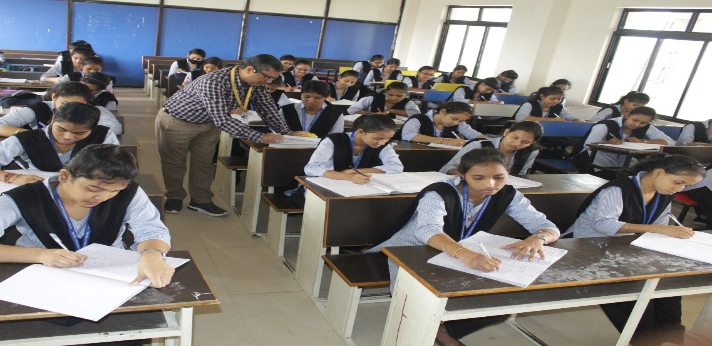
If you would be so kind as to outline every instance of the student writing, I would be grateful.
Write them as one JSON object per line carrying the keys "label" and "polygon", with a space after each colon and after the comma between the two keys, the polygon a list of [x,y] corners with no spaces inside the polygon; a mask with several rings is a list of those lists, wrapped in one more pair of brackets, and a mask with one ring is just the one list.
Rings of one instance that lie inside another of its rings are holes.
{"label": "student writing", "polygon": [[679,137],[675,144],[679,146],[696,145],[701,145],[706,146],[712,144],[712,139],[710,123],[712,123],[712,119],[704,121],[700,121],[685,125],[682,129]]}
{"label": "student writing", "polygon": [[495,78],[489,77],[482,80],[473,85],[467,85],[457,88],[453,93],[449,100],[460,102],[475,103],[502,103],[504,102],[499,102],[494,93],[500,86],[499,81]]}
{"label": "student writing", "polygon": [[340,74],[336,83],[329,83],[330,89],[330,94],[327,100],[330,101],[334,101],[343,99],[348,100],[357,101],[360,94],[359,88],[355,86],[358,82],[359,74],[357,71],[351,70],[347,70]]}
{"label": "student writing", "polygon": [[115,110],[118,103],[118,101],[114,95],[108,89],[111,82],[110,76],[107,75],[100,72],[91,72],[81,78],[80,82],[88,87],[93,95],[93,99],[89,103],[93,105],[103,107],[110,111]]}
{"label": "student writing", "polygon": [[523,104],[518,108],[513,117],[516,120],[551,121],[583,121],[570,112],[560,103],[563,96],[563,89],[555,87],[545,87],[541,88],[537,91],[538,96],[536,100],[528,101]]}
{"label": "student writing", "polygon": [[307,81],[302,87],[301,98],[301,102],[287,104],[281,108],[279,112],[284,118],[285,122],[292,131],[303,131],[315,134],[318,137],[322,138],[331,133],[342,133],[344,130],[344,118],[341,111],[338,110],[326,101],[330,91],[329,85],[325,82],[319,81]]}
{"label": "student writing", "polygon": [[468,70],[466,66],[462,65],[457,65],[450,74],[444,73],[438,77],[433,79],[433,82],[438,83],[446,83],[463,84],[474,85],[475,83],[464,75]]}
{"label": "student writing", "polygon": [[[561,100],[560,104],[565,107],[566,100],[565,96],[565,92],[571,88],[572,84],[569,80],[565,79],[557,79],[549,86],[555,87],[559,87],[564,93]],[[529,95],[528,101],[536,101],[538,97],[538,92],[534,92]]]}
{"label": "student writing", "polygon": [[204,60],[201,69],[197,69],[187,73],[185,78],[182,84],[185,85],[189,84],[192,81],[205,74],[215,72],[223,68],[223,62],[221,58],[215,57],[211,57]]}
{"label": "student writing", "polygon": [[378,93],[373,96],[368,96],[361,99],[346,110],[350,114],[392,114],[400,116],[407,117],[420,113],[420,110],[416,104],[408,98],[406,98],[408,88],[406,84],[401,82],[391,82],[384,93]]}
{"label": "student writing", "polygon": [[491,138],[486,140],[472,140],[468,143],[446,164],[441,168],[440,172],[445,174],[458,175],[457,169],[463,156],[467,153],[473,150],[483,148],[495,148],[504,153],[507,158],[507,168],[510,174],[516,175],[523,174],[527,174],[533,163],[539,153],[536,143],[540,140],[543,134],[543,128],[540,123],[531,121],[523,121],[515,124],[510,128],[505,130],[503,136]]}
{"label": "student writing", "polygon": [[395,58],[387,59],[385,66],[371,70],[364,79],[363,84],[366,86],[370,86],[372,82],[381,82],[387,80],[395,80],[402,81],[403,77],[401,73],[398,69],[400,65],[400,60]]}
{"label": "student writing", "polygon": [[183,60],[184,59],[177,60],[172,63],[169,70],[168,77],[172,76],[177,73],[188,73],[194,70],[201,69],[203,61],[206,55],[206,53],[203,49],[197,48],[188,51],[187,59]]}
{"label": "student writing", "polygon": [[295,62],[294,68],[292,71],[288,71],[282,72],[283,83],[287,88],[287,90],[291,91],[295,88],[301,87],[303,83],[312,80],[317,81],[319,80],[315,75],[310,73],[311,69],[311,64],[308,60],[300,59]]}
{"label": "student writing", "polygon": [[[141,254],[136,277],[130,285],[135,285],[147,278],[151,280],[151,287],[165,287],[171,280],[174,270],[163,261],[163,257],[170,249],[170,236],[167,228],[160,220],[160,215],[143,190],[132,180],[137,174],[137,165],[134,157],[117,145],[90,145],[85,148],[61,169],[58,176],[45,181],[24,185],[0,195],[0,229],[4,230],[14,224],[21,235],[14,246],[0,245],[0,262],[27,263],[40,263],[48,266],[65,268],[81,266],[87,256],[73,252],[94,243],[123,248],[122,236],[129,226],[135,240],[135,244],[125,244]],[[70,251],[64,250],[49,235],[54,233]]]}
{"label": "student writing", "polygon": [[[673,194],[700,181],[705,175],[705,168],[692,158],[681,155],[655,154],[634,167],[632,176],[621,177],[610,181],[599,188],[584,201],[578,211],[578,217],[568,231],[578,238],[628,235],[647,232],[659,233],[678,238],[691,238],[693,231],[686,227],[668,225]],[[631,344],[658,345],[667,342],[683,345],[685,329],[681,324],[681,297],[654,299],[650,301],[634,334]],[[622,331],[635,305],[635,301],[600,305],[617,330]]]}
{"label": "student writing", "polygon": [[[436,110],[432,110],[425,114],[417,114],[410,117],[403,125],[401,139],[409,141],[429,143],[434,143],[461,146],[467,142],[462,137],[470,140],[482,135],[482,134],[473,129],[467,122],[473,114],[473,109],[469,104],[462,102],[444,102]],[[454,134],[459,132],[460,136]]]}
{"label": "student writing", "polygon": [[515,80],[518,79],[518,74],[513,70],[506,70],[499,74],[497,77],[501,84],[499,89],[496,92],[507,93],[511,95],[516,95],[517,91],[514,85]]}
{"label": "student writing", "polygon": [[389,143],[391,139],[395,134],[396,126],[392,119],[385,115],[379,114],[367,114],[356,119],[353,124],[354,132],[329,134],[322,140],[312,155],[309,162],[304,169],[306,176],[321,176],[333,179],[348,180],[358,184],[369,183],[371,174],[382,173],[403,173],[403,166],[396,153]]}
{"label": "student writing", "polygon": [[94,52],[88,48],[78,47],[72,50],[70,61],[63,61],[52,67],[40,77],[40,80],[46,82],[56,82],[61,79],[62,76],[72,72],[78,72],[82,70],[82,64],[85,58],[92,56],[94,56]]}
{"label": "student writing", "polygon": [[422,66],[418,71],[417,76],[407,76],[403,78],[403,82],[407,84],[409,88],[426,89],[431,89],[435,83],[432,79],[435,73],[435,69],[430,66]]}
{"label": "student writing", "polygon": [[382,67],[384,60],[384,56],[379,54],[375,54],[367,61],[361,61],[354,64],[353,69],[359,73],[367,74],[373,69],[377,69]]}
{"label": "student writing", "polygon": [[61,71],[62,67],[62,64],[67,64],[71,65],[71,54],[75,48],[85,48],[91,51],[93,53],[89,55],[91,56],[96,55],[91,44],[90,44],[84,40],[78,40],[73,42],[69,45],[67,50],[62,51],[58,53],[58,56],[55,62],[55,66],[57,71]]}
{"label": "student writing", "polygon": [[612,118],[617,118],[623,116],[628,116],[633,109],[647,105],[650,99],[647,94],[634,91],[632,91],[623,96],[616,102],[612,105],[603,108],[590,119],[591,122],[600,122],[600,121]]}
{"label": "student writing", "polygon": [[[367,252],[378,252],[382,247],[428,245],[458,259],[469,267],[487,272],[495,270],[500,267],[502,261],[459,245],[458,241],[466,239],[480,231],[488,231],[502,215],[507,214],[529,231],[533,235],[523,240],[511,244],[505,247],[512,250],[512,257],[533,259],[537,254],[543,257],[543,245],[558,239],[560,230],[541,213],[534,209],[527,198],[510,185],[505,185],[508,177],[507,159],[504,153],[492,148],[484,148],[471,151],[463,155],[458,168],[459,176],[430,185],[420,192],[411,206],[403,215],[400,230],[390,239]],[[437,332],[436,342],[443,345],[459,344],[456,340],[487,326],[505,321],[508,316],[496,316],[487,318],[466,320],[455,322],[445,322]],[[388,260],[392,291],[395,284],[398,267],[393,260]]]}

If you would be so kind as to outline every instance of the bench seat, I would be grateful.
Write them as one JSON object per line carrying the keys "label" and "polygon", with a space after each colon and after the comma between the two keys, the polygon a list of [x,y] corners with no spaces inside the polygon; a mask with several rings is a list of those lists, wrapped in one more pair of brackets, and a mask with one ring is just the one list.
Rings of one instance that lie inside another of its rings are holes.
{"label": "bench seat", "polygon": [[286,231],[288,216],[290,214],[298,214],[303,213],[305,201],[303,197],[287,196],[282,193],[263,193],[262,198],[270,207],[267,228],[267,239],[270,250],[278,257],[284,259],[284,251],[285,241],[287,236]]}

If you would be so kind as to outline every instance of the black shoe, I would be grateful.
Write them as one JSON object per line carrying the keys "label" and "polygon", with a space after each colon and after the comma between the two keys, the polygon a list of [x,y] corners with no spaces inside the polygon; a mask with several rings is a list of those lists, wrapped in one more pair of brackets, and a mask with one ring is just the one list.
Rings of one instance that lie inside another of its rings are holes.
{"label": "black shoe", "polygon": [[187,206],[188,209],[201,212],[208,215],[213,216],[223,216],[227,214],[227,211],[217,206],[212,202],[200,204],[191,201]]}
{"label": "black shoe", "polygon": [[182,212],[182,200],[172,199],[167,199],[164,206],[164,210],[166,213],[170,213],[177,214]]}

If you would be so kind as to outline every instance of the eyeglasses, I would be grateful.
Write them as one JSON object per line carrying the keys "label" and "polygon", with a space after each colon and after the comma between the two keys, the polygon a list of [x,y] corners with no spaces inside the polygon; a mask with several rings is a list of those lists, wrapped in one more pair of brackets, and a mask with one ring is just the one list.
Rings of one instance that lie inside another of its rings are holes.
{"label": "eyeglasses", "polygon": [[254,72],[262,74],[266,81],[271,81],[279,77],[279,76],[274,77],[269,75],[259,70],[255,69],[254,68]]}

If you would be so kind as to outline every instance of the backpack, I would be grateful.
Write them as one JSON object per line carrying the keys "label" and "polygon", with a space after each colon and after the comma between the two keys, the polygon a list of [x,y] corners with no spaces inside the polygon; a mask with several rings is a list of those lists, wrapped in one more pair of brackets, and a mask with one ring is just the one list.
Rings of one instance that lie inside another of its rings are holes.
{"label": "backpack", "polygon": [[0,107],[8,108],[14,106],[24,106],[43,101],[41,97],[33,93],[25,91],[19,91],[10,95],[0,98]]}

